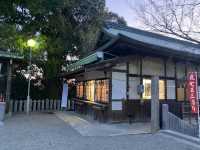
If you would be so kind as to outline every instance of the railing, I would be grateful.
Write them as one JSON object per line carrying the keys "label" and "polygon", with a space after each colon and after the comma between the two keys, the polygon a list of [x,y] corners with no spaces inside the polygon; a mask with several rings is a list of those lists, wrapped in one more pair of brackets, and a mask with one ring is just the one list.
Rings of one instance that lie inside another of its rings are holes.
{"label": "railing", "polygon": [[[60,110],[61,108],[61,102],[60,100],[46,99],[44,100],[31,100],[30,105],[30,112],[36,112],[49,111],[53,110],[52,111]],[[9,104],[9,109],[10,107],[9,111],[15,113],[22,112],[26,112],[27,102],[27,100],[11,100]]]}
{"label": "railing", "polygon": [[187,122],[181,119],[175,115],[169,112],[169,109],[167,104],[163,104],[162,107],[162,124],[163,129],[171,130],[185,134],[196,137],[198,136],[198,125],[196,124],[190,124]]}

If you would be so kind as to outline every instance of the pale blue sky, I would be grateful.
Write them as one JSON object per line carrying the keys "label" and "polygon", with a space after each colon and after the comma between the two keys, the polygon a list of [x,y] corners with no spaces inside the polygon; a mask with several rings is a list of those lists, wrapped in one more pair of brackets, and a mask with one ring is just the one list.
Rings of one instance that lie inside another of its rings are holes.
{"label": "pale blue sky", "polygon": [[[137,21],[133,11],[129,5],[130,4],[126,1],[128,0],[106,0],[106,4],[107,8],[111,11],[119,14],[119,16],[123,16],[127,22],[129,26],[136,26],[137,22],[136,24]],[[138,0],[131,0],[136,2]]]}

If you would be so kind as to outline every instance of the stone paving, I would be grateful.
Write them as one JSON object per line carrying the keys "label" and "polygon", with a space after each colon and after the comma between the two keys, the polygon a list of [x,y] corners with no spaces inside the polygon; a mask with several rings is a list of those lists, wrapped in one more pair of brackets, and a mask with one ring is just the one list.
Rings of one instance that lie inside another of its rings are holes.
{"label": "stone paving", "polygon": [[99,123],[99,122],[89,118],[84,115],[80,115],[76,113],[70,112],[60,112],[56,113],[56,116],[61,119],[67,123],[78,132],[83,136],[117,136],[121,135],[140,134],[145,134],[150,133],[150,123],[132,123],[131,125],[127,123],[113,123],[115,124],[107,123]]}
{"label": "stone paving", "polygon": [[[76,129],[68,122],[64,121],[56,114],[39,113],[41,114],[33,114],[29,116],[23,115],[16,115],[6,120],[3,126],[0,126],[0,150],[199,150],[199,148],[195,146],[194,147],[189,144],[183,142],[164,135],[160,133],[152,135],[152,134],[125,135],[111,136],[104,135],[98,136],[84,136]],[[76,116],[74,119],[72,116],[72,119],[76,120]]]}

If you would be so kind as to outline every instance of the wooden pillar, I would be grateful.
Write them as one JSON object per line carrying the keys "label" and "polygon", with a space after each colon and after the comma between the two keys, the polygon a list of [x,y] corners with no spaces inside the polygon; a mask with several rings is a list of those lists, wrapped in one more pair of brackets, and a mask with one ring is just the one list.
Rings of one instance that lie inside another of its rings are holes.
{"label": "wooden pillar", "polygon": [[[142,73],[143,67],[143,63],[142,65],[143,61],[143,56],[140,56],[139,60],[140,58],[139,62],[140,61],[139,65],[140,63],[140,68],[139,66],[140,70],[140,83],[142,86],[143,82],[143,76],[142,78],[143,72]],[[144,99],[143,98],[142,92],[140,95],[140,100]]]}
{"label": "wooden pillar", "polygon": [[152,76],[152,82],[151,93],[152,97],[151,104],[151,132],[153,133],[157,132],[160,128],[160,124],[159,115],[160,111],[159,110],[159,78],[158,76],[154,76],[153,78]]}
{"label": "wooden pillar", "polygon": [[[187,69],[188,62],[187,61],[184,63],[185,69],[185,79],[184,77],[185,81],[183,81],[186,82],[187,74],[188,70]],[[185,87],[186,83],[185,83],[184,88],[184,100],[185,104],[187,100],[186,93],[187,95],[186,85]]]}
{"label": "wooden pillar", "polygon": [[178,100],[178,96],[177,87],[177,63],[178,62],[174,61],[175,65],[174,68],[175,66],[175,76],[174,74],[175,78],[175,96],[176,102]]}
{"label": "wooden pillar", "polygon": [[126,65],[126,100],[129,100],[129,94],[130,96],[129,89],[129,62],[127,62]]}
{"label": "wooden pillar", "polygon": [[6,90],[6,100],[5,98],[7,107],[10,117],[12,115],[12,111],[10,107],[9,108],[10,104],[10,99],[11,91],[12,77],[12,62],[13,64],[12,59],[10,59],[10,60],[7,64],[7,75]]}
{"label": "wooden pillar", "polygon": [[112,71],[110,72],[109,83],[109,105],[107,118],[110,119],[112,118]]}
{"label": "wooden pillar", "polygon": [[164,59],[164,80],[165,86],[164,84],[165,92],[165,96],[164,94],[165,100],[166,102],[167,98],[167,91],[168,93],[167,88],[167,61],[168,60]]}

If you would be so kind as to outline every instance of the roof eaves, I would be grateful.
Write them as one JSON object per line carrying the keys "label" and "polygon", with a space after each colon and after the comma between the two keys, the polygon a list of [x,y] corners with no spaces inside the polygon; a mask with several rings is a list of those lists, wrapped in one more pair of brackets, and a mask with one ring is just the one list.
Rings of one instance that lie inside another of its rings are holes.
{"label": "roof eaves", "polygon": [[98,52],[96,51],[103,51],[104,50],[115,43],[117,41],[121,38],[120,37],[119,35],[115,36],[113,34],[113,38],[108,42],[99,48],[98,48],[94,51]]}
{"label": "roof eaves", "polygon": [[106,23],[105,29],[107,29],[107,30],[112,28],[116,30],[121,30],[133,33],[140,34],[145,36],[149,36],[151,37],[160,39],[165,40],[171,42],[183,44],[189,46],[195,47],[196,48],[200,48],[200,45],[198,44],[193,43],[191,42],[178,39],[170,37],[155,33],[139,29],[131,27],[126,26],[124,25],[120,25],[113,23]]}
{"label": "roof eaves", "polygon": [[116,35],[121,36],[125,36],[134,40],[142,42],[147,44],[151,44],[157,46],[170,49],[173,50],[177,50],[181,52],[188,52],[194,54],[200,55],[200,46],[199,46],[196,44],[190,43],[189,45],[184,43],[180,43],[175,41],[170,41],[160,38],[158,38],[138,33],[125,31],[123,30],[118,31],[118,29],[117,29],[111,28],[113,29],[107,29],[107,32],[109,32]]}
{"label": "roof eaves", "polygon": [[[155,50],[157,49],[155,48],[159,48],[159,51],[155,51],[153,52],[161,53],[165,52],[165,53],[174,55],[175,56],[183,56],[189,58],[189,57],[192,58],[198,59],[200,58],[200,54],[196,54],[186,51],[182,51],[180,54],[180,50],[170,48],[164,47],[163,47],[156,45],[150,44],[148,43],[148,45],[150,45],[152,48],[155,47],[154,51]],[[128,42],[130,42],[134,40],[134,44],[136,42],[139,44],[143,44],[141,45],[145,44],[146,45],[147,43],[146,43],[132,39],[123,35],[119,34],[122,40],[124,40]],[[162,51],[160,50],[161,48],[162,50]]]}

